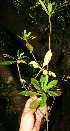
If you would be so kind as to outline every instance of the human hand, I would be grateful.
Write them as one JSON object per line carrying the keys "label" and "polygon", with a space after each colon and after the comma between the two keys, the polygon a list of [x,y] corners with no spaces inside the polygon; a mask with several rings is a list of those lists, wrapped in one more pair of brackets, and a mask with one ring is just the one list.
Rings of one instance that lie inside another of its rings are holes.
{"label": "human hand", "polygon": [[37,97],[35,96],[30,98],[29,98],[26,103],[24,110],[22,114],[21,120],[20,127],[19,131],[39,131],[42,119],[46,113],[47,111],[47,107],[45,106],[42,108],[40,107],[36,109],[32,109],[31,110],[30,105],[33,101],[37,99]]}

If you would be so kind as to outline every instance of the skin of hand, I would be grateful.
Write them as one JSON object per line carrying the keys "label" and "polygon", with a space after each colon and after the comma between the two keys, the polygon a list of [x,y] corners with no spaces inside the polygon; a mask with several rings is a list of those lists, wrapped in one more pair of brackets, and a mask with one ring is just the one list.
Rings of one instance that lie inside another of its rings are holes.
{"label": "skin of hand", "polygon": [[37,98],[38,97],[34,96],[30,98],[29,98],[26,103],[25,107],[22,114],[21,119],[20,127],[19,131],[39,131],[42,119],[45,114],[46,114],[47,110],[47,106],[45,106],[42,108],[40,107],[36,109],[30,109],[30,105],[33,101],[37,99]]}

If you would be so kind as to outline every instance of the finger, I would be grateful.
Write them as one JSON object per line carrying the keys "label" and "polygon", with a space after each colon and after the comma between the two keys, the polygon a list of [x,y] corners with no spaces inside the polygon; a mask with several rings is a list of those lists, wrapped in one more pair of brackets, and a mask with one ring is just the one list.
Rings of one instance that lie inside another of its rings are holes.
{"label": "finger", "polygon": [[42,107],[44,108],[40,107],[39,107],[35,113],[36,117],[36,121],[32,131],[39,131],[40,129],[42,119],[45,114],[46,114],[47,110],[47,106]]}
{"label": "finger", "polygon": [[41,122],[40,122],[36,120],[35,124],[32,131],[39,131],[40,130]]}
{"label": "finger", "polygon": [[43,107],[39,107],[40,113],[44,116],[46,114],[47,110],[47,106],[46,105],[42,108]]}
{"label": "finger", "polygon": [[51,110],[50,106],[48,106],[47,109],[50,110]]}
{"label": "finger", "polygon": [[33,101],[37,99],[37,96],[32,96],[34,97],[29,98],[26,103],[25,105],[24,112],[23,110],[24,114],[30,111],[32,113],[37,109],[32,110],[30,109],[30,105]]}
{"label": "finger", "polygon": [[47,111],[47,106],[42,107],[44,108],[39,107],[35,113],[36,117],[36,120],[40,122],[41,122],[42,118],[43,118]]}

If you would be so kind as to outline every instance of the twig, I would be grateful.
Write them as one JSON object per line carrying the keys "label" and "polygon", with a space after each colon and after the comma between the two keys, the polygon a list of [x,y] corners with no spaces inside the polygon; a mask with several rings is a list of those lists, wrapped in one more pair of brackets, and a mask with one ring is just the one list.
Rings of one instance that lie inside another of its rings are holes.
{"label": "twig", "polygon": [[17,68],[19,76],[19,79],[22,85],[24,86],[24,80],[22,79],[19,67],[19,64],[17,62]]}

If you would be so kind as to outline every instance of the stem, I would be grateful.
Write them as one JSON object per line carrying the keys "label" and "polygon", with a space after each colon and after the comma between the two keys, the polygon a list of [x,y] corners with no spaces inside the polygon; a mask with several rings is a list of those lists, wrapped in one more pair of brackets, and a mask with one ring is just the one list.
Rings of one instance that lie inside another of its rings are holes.
{"label": "stem", "polygon": [[42,67],[41,69],[37,74],[35,78],[37,78],[41,71],[42,71]]}
{"label": "stem", "polygon": [[31,53],[36,63],[38,63],[33,53]]}
{"label": "stem", "polygon": [[[35,77],[36,79],[42,70],[42,67],[41,69],[37,74]],[[30,83],[28,88],[32,87],[31,86],[31,83]]]}
{"label": "stem", "polygon": [[[49,49],[50,51],[51,41],[51,19],[50,18],[51,18],[49,14],[49,24],[50,29],[49,34]],[[48,116],[46,115],[47,127],[47,131],[48,131]],[[47,66],[47,71],[48,69],[48,64]],[[49,116],[49,113],[48,114]]]}
{"label": "stem", "polygon": [[24,86],[24,85],[21,75],[19,65],[17,62],[17,66],[19,77],[19,79],[22,85]]}
{"label": "stem", "polygon": [[[49,24],[50,29],[49,34],[49,49],[50,51],[51,41],[51,19],[50,18],[51,18],[49,14]],[[47,66],[47,71],[48,69],[48,64]]]}
{"label": "stem", "polygon": [[49,23],[50,27],[49,38],[49,48],[50,50],[51,40],[51,20],[49,15]]}
{"label": "stem", "polygon": [[48,131],[48,120],[47,122],[47,131]]}

